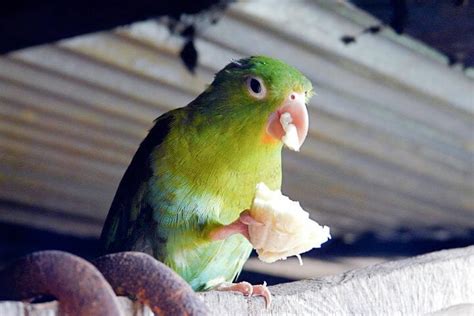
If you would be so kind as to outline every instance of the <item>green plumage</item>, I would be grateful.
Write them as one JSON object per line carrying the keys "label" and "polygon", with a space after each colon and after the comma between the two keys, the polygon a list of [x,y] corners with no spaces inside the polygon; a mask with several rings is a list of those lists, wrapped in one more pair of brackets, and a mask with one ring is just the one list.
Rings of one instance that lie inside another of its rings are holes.
{"label": "green plumage", "polygon": [[[264,182],[273,190],[281,187],[281,143],[277,141],[267,141],[265,127],[269,116],[279,105],[290,91],[311,91],[311,84],[300,72],[278,60],[259,56],[233,62],[220,71],[209,88],[187,106],[169,112],[159,117],[135,155],[120,184],[105,223],[101,238],[107,252],[130,250],[142,251],[151,254],[172,268],[197,290],[204,290],[225,281],[232,281],[240,272],[252,249],[250,244],[242,235],[234,235],[222,241],[211,241],[208,235],[211,230],[236,220],[241,212],[250,207],[257,183]],[[261,78],[267,89],[267,96],[261,100],[250,95],[245,82],[250,75]]]}

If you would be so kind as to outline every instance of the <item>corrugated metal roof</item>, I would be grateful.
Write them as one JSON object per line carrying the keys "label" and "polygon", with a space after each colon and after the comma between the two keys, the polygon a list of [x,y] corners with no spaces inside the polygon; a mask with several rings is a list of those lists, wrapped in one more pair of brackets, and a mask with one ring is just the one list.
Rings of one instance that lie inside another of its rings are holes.
{"label": "corrugated metal roof", "polygon": [[410,229],[440,226],[466,228],[474,226],[473,148],[474,83],[460,71],[449,68],[441,56],[418,43],[384,29],[380,34],[361,36],[355,44],[345,46],[339,38],[348,34],[357,34],[377,21],[348,5],[330,1],[255,1],[234,4],[218,23],[203,30],[195,40],[200,59],[195,76],[191,75],[182,64],[178,56],[184,40],[171,34],[164,25],[155,21],[145,21],[111,31],[82,36],[57,43],[18,51],[0,58],[0,219],[88,235],[98,234],[120,179],[136,149],[157,116],[170,109],[185,105],[203,90],[215,73],[232,59],[249,55],[264,54],[280,58],[302,70],[315,83],[317,95],[309,104],[311,131],[300,153],[284,152],[284,192],[310,210],[318,221],[333,227],[336,234],[366,231],[385,232],[404,227]]}

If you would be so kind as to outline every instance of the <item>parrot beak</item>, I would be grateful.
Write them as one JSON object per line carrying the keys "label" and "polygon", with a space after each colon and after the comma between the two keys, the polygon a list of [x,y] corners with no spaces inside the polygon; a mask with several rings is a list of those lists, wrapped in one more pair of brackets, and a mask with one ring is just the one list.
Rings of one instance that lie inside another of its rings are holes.
{"label": "parrot beak", "polygon": [[283,142],[285,146],[294,151],[298,151],[307,136],[309,123],[308,114],[305,102],[305,94],[303,93],[292,92],[288,96],[276,111],[271,114],[268,120],[266,132],[270,136]]}

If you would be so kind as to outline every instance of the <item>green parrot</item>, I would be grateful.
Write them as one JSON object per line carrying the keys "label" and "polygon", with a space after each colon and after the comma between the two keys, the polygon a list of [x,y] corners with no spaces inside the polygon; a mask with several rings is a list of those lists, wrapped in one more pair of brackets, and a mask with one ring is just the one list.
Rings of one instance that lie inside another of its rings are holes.
{"label": "green parrot", "polygon": [[232,62],[216,74],[212,84],[187,106],[170,111],[159,117],[138,149],[120,183],[103,228],[101,241],[107,253],[131,250],[144,252],[150,254],[173,269],[197,291],[210,289],[233,290],[248,294],[268,296],[264,285],[253,286],[246,282],[230,283],[238,276],[252,249],[248,236],[248,225],[254,221],[247,212],[253,200],[257,183],[264,182],[271,190],[280,189],[282,180],[281,153],[285,131],[280,120],[282,113],[289,113],[297,130],[297,140],[300,146],[308,133],[308,113],[305,105],[312,93],[312,83],[297,70],[281,61],[263,56],[254,56]]}

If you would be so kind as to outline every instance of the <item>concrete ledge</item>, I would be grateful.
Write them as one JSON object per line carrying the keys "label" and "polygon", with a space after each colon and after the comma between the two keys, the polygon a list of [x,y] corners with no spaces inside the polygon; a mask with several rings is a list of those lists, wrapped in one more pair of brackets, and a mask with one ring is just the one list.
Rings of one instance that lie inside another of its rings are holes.
{"label": "concrete ledge", "polygon": [[[363,269],[350,271],[340,275],[284,284],[270,287],[274,297],[271,309],[265,311],[263,299],[255,297],[250,299],[234,293],[210,292],[200,294],[210,308],[212,315],[280,315],[284,314],[311,315],[362,315],[421,315],[425,314],[442,315],[455,313],[456,315],[473,314],[474,306],[474,246],[464,248],[441,251],[408,259],[380,264]],[[32,305],[19,302],[0,302],[0,315],[10,316],[23,315],[36,316],[48,314],[52,316],[57,308],[57,303],[51,303]],[[151,315],[148,309],[123,297],[120,301],[127,315]]]}
{"label": "concrete ledge", "polygon": [[437,311],[451,306],[466,303],[474,303],[474,246],[471,247],[442,251],[408,259],[380,264],[363,269],[350,271],[340,275],[296,282],[270,287],[274,297],[273,308],[263,313],[263,300],[256,298],[248,300],[240,296],[229,293],[204,293],[203,297],[216,315],[226,315],[231,311],[236,315],[278,315],[285,314],[312,315],[316,314],[323,315],[331,314],[344,315],[352,314],[363,315],[375,314],[380,315],[414,314],[419,315]]}

